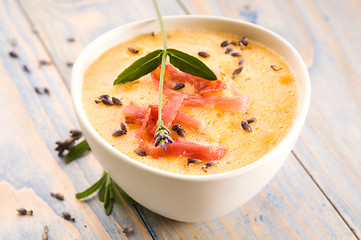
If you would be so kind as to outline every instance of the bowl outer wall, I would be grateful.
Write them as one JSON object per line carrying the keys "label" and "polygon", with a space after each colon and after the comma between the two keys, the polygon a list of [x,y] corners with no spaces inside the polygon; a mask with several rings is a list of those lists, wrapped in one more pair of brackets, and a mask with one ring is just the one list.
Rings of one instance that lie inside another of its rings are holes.
{"label": "bowl outer wall", "polygon": [[221,216],[245,203],[262,189],[276,173],[290,152],[301,130],[307,114],[310,100],[310,82],[306,67],[300,56],[292,46],[279,36],[261,27],[245,22],[228,18],[191,15],[193,16],[173,16],[164,18],[166,30],[182,28],[206,29],[225,32],[247,37],[268,47],[284,57],[295,74],[299,92],[299,103],[297,116],[295,122],[286,138],[274,149],[259,160],[245,167],[224,173],[206,176],[191,176],[172,173],[150,167],[128,157],[112,147],[103,139],[99,135],[87,120],[81,101],[81,89],[83,76],[88,66],[105,51],[114,46],[137,36],[159,30],[158,21],[154,19],[141,21],[119,27],[104,34],[95,40],[85,48],[74,65],[72,76],[72,96],[75,112],[81,128],[95,155],[103,167],[112,177],[128,194],[142,205],[159,214],[177,220],[191,222],[206,220]]}

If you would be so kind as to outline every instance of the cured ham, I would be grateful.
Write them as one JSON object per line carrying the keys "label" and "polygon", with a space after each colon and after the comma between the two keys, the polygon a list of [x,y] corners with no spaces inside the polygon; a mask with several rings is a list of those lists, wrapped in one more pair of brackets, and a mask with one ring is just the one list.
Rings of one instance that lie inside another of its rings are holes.
{"label": "cured ham", "polygon": [[[238,91],[232,90],[234,96],[230,97],[217,95],[208,96],[204,96],[204,93],[218,92],[222,91],[227,88],[226,84],[219,80],[213,81],[206,80],[198,77],[193,76],[183,72],[180,72],[170,65],[166,65],[164,82],[163,89],[165,95],[170,96],[183,95],[184,97],[183,104],[186,106],[190,106],[210,108],[218,107],[224,110],[236,112],[245,112],[248,110],[249,102],[249,96],[241,96]],[[194,93],[184,93],[176,91],[172,89],[172,84],[180,82],[187,82],[192,84],[194,88]],[[160,71],[158,67],[156,70],[152,72],[152,78],[154,83],[158,88],[159,84],[159,79]]]}
{"label": "cured ham", "polygon": [[224,156],[226,152],[226,148],[223,146],[210,146],[198,144],[193,142],[187,141],[180,139],[174,139],[174,144],[168,144],[166,150],[163,150],[162,148],[146,145],[144,141],[138,147],[146,152],[146,153],[154,158],[157,158],[167,156],[183,156],[189,158],[194,158],[202,160],[219,160]]}
{"label": "cured ham", "polygon": [[188,106],[195,106],[209,108],[218,107],[222,109],[234,112],[247,112],[249,103],[249,98],[247,97],[236,96],[230,97],[222,96],[216,95],[218,96],[208,96],[192,95],[194,96],[189,96],[184,100],[184,104]]}
{"label": "cured ham", "polygon": [[[166,65],[163,93],[170,98],[162,110],[162,115],[163,125],[168,128],[175,124],[179,124],[197,131],[204,132],[206,127],[203,122],[196,119],[179,110],[182,105],[199,107],[212,108],[217,107],[226,110],[236,112],[246,112],[249,104],[249,98],[241,95],[239,91],[231,86],[233,96],[212,95],[212,93],[220,92],[226,89],[227,85],[220,80],[210,81],[181,72],[170,65]],[[166,149],[154,146],[154,135],[157,129],[158,111],[158,106],[153,105],[143,108],[133,105],[128,105],[123,108],[123,112],[126,117],[126,121],[130,121],[141,126],[136,135],[140,142],[138,147],[143,150],[149,155],[155,158],[167,156],[183,156],[189,158],[196,158],[202,160],[218,160],[224,156],[227,149],[223,146],[211,146],[203,145],[178,138],[176,138],[172,144],[167,144]],[[178,83],[188,83],[194,87],[193,93],[178,91],[173,90],[173,86]],[[159,84],[160,67],[151,73],[153,81],[158,88]]]}
{"label": "cured ham", "polygon": [[[155,158],[166,156],[172,156],[177,155],[189,158],[196,158],[202,160],[217,160],[223,157],[226,151],[225,146],[210,146],[202,145],[192,142],[180,139],[174,139],[174,144],[168,144],[166,150],[153,146],[154,142],[154,134],[157,127],[156,123],[158,119],[158,106],[154,105],[150,105],[146,108],[142,108],[132,104],[123,108],[123,112],[127,119],[131,119],[136,124],[142,125],[136,135],[136,138],[140,141],[139,148],[145,151],[149,155]],[[184,95],[175,95],[167,102],[162,111],[162,118],[164,126],[169,128],[174,124],[183,124],[183,126],[190,126],[194,129],[204,131],[204,123],[180,111],[179,109],[184,99]]]}
{"label": "cured ham", "polygon": [[133,104],[128,104],[130,105],[125,106],[122,108],[122,112],[125,114],[126,118],[125,120],[127,124],[134,124],[134,123],[138,124],[142,124],[143,121],[145,117],[145,109],[142,108]]}
{"label": "cured ham", "polygon": [[[175,124],[179,124],[186,128],[203,133],[205,132],[205,126],[204,122],[194,118],[183,112],[179,110],[178,110],[176,115],[172,123]],[[142,125],[143,121],[144,121],[147,109],[145,108],[140,107],[133,104],[129,104],[131,105],[123,106],[122,111],[125,116],[126,122],[132,124]],[[151,105],[149,106],[151,109],[153,118],[157,119],[158,111],[158,106],[156,105]]]}

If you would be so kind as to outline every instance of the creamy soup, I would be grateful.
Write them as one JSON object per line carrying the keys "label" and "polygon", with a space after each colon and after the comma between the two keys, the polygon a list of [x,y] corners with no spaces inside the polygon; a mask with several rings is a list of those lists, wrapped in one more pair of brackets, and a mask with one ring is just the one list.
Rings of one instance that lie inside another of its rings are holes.
{"label": "creamy soup", "polygon": [[[112,146],[128,156],[144,164],[163,170],[183,174],[200,175],[220,173],[243,167],[256,161],[274,148],[288,133],[295,118],[298,100],[297,88],[293,74],[284,59],[271,50],[249,39],[247,45],[239,44],[239,40],[244,36],[235,36],[223,33],[203,30],[175,30],[167,32],[168,46],[185,52],[200,59],[215,72],[218,78],[226,87],[223,91],[197,93],[198,98],[219,96],[231,98],[237,95],[244,99],[248,99],[246,103],[246,111],[242,109],[231,110],[226,107],[198,106],[181,105],[178,110],[199,121],[203,122],[205,127],[201,130],[186,126],[182,126],[187,136],[179,136],[176,132],[171,130],[170,136],[174,139],[179,139],[207,146],[222,146],[225,150],[224,156],[214,161],[214,165],[204,169],[205,164],[211,160],[207,159],[194,163],[188,163],[189,157],[183,155],[167,156],[156,158],[149,156],[141,156],[135,152],[139,145],[140,141],[136,136],[142,125],[130,121],[122,109],[130,105],[135,105],[145,110],[150,105],[158,105],[158,89],[153,77],[149,74],[135,81],[124,84],[113,85],[113,82],[121,72],[136,60],[150,52],[162,48],[161,34],[147,34],[120,44],[108,50],[89,66],[84,76],[82,92],[82,101],[87,116],[91,124],[99,134],[103,138]],[[99,101],[98,97],[105,94],[120,99],[123,105],[107,105]],[[185,81],[185,87],[179,90],[173,90],[180,94],[194,94],[194,87]],[[120,122],[126,123],[127,133],[116,137],[111,134],[120,128]],[[168,93],[163,95],[163,106],[167,103],[172,96]],[[242,122],[250,119],[257,119],[249,124],[242,127]],[[234,72],[241,67],[244,69]]]}

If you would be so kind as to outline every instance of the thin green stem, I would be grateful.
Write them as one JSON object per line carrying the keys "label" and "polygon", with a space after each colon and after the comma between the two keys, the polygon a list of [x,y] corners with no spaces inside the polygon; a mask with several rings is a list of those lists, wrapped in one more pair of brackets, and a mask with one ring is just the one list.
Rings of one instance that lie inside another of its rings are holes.
{"label": "thin green stem", "polygon": [[167,55],[166,51],[164,51],[162,56],[161,69],[160,73],[159,90],[159,97],[158,114],[158,126],[160,126],[163,122],[161,118],[162,114],[161,109],[162,111],[162,100],[163,84],[164,80],[165,64]]}
{"label": "thin green stem", "polygon": [[162,99],[163,85],[164,79],[165,65],[167,54],[166,49],[167,51],[167,38],[163,21],[161,13],[156,0],[153,0],[153,4],[154,4],[158,19],[161,28],[163,43],[164,51],[162,55],[161,68],[159,86],[159,96],[158,115],[158,121],[157,123],[158,127],[163,124],[163,122],[161,118],[162,114]]}
{"label": "thin green stem", "polygon": [[163,21],[162,16],[160,10],[158,6],[157,0],[153,0],[153,4],[154,4],[157,15],[158,20],[160,24],[162,34],[163,44],[165,51],[168,47],[167,46],[167,39],[165,30]]}

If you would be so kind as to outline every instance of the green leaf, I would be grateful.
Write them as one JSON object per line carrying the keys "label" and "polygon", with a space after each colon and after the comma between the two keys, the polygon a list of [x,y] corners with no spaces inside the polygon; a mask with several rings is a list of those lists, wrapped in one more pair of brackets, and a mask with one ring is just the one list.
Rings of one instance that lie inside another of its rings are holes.
{"label": "green leaf", "polygon": [[109,203],[105,209],[105,211],[106,215],[110,215],[112,211],[113,207],[113,202],[112,198],[109,202]]}
{"label": "green leaf", "polygon": [[75,159],[79,157],[85,152],[88,150],[90,150],[90,148],[86,140],[84,140],[72,148],[70,150],[66,156],[65,157],[65,162],[68,163],[69,163]]}
{"label": "green leaf", "polygon": [[104,184],[106,188],[105,192],[104,203],[104,208],[107,209],[107,207],[109,204],[109,202],[112,202],[111,194],[113,187],[113,183],[112,185],[111,179],[109,175],[108,173],[105,179],[105,183]]}
{"label": "green leaf", "polygon": [[101,186],[98,192],[98,197],[101,202],[104,202],[105,192],[106,188],[105,183],[105,181]]}
{"label": "green leaf", "polygon": [[119,192],[115,189],[113,189],[114,193],[114,197],[117,203],[121,203],[121,200]]}
{"label": "green leaf", "polygon": [[117,194],[117,193],[121,195],[125,200],[132,204],[135,203],[135,200],[133,199],[125,192],[115,183],[114,184],[115,186],[114,191],[116,191],[116,196]]}
{"label": "green leaf", "polygon": [[96,190],[100,188],[100,187],[103,183],[108,174],[105,172],[104,172],[101,178],[94,184],[90,187],[84,191],[80,193],[77,193],[76,196],[77,199],[82,199],[87,197],[96,191]]}
{"label": "green leaf", "polygon": [[110,200],[109,195],[109,190],[110,189],[106,188],[105,192],[104,205],[105,210],[109,204]]}
{"label": "green leaf", "polygon": [[133,63],[120,74],[114,82],[114,85],[122,83],[122,84],[136,80],[145,75],[151,72],[157,68],[161,63],[162,54],[165,50],[159,49],[154,51],[139,59]]}
{"label": "green leaf", "polygon": [[170,63],[174,66],[176,67],[180,70],[189,74],[209,80],[217,80],[217,77],[210,68],[200,60],[197,58],[181,51],[174,49],[167,49],[167,52],[170,58]]}

